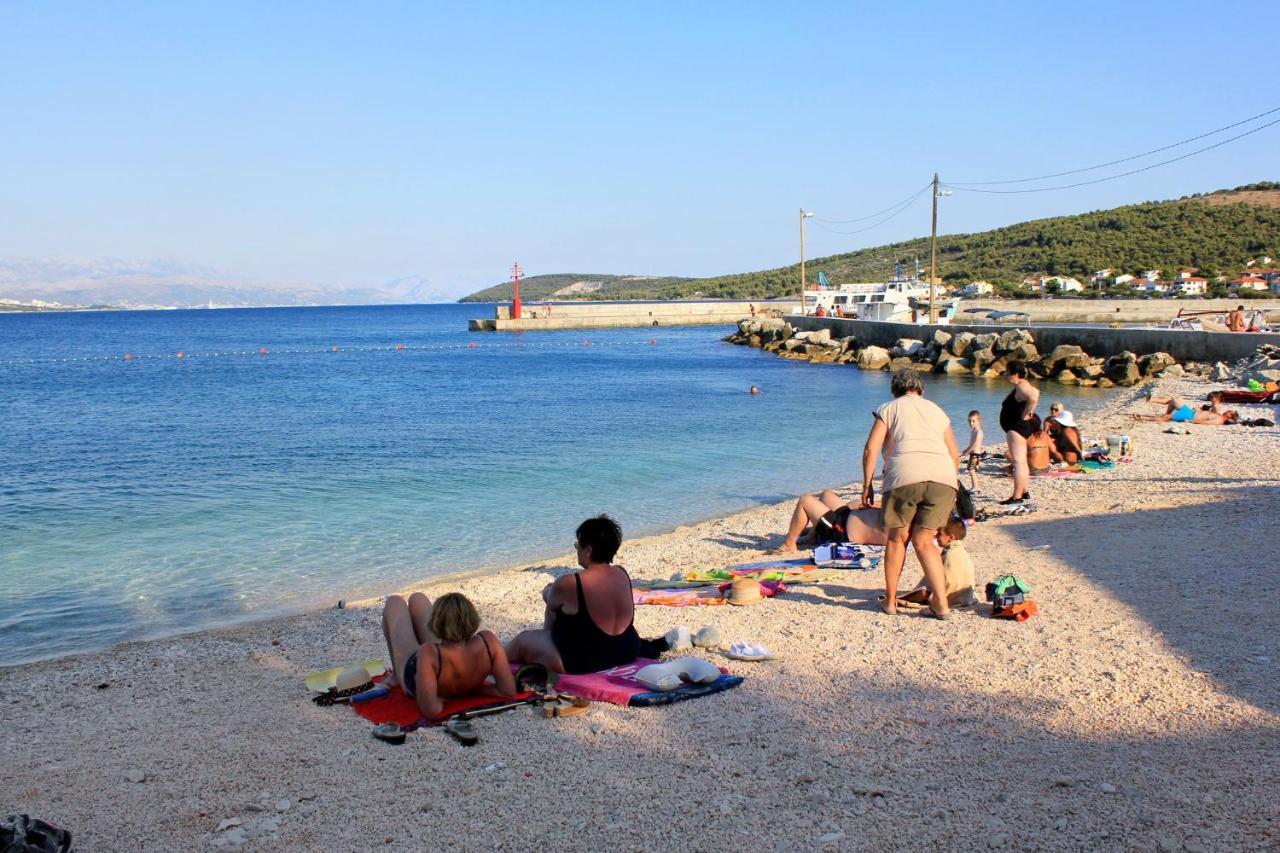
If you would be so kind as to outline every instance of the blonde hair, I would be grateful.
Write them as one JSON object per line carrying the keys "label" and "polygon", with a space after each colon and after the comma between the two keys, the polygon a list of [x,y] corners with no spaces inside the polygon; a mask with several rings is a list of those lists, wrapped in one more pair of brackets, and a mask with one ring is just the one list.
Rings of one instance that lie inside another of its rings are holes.
{"label": "blonde hair", "polygon": [[456,592],[443,595],[434,602],[430,619],[430,630],[441,640],[447,642],[459,642],[467,640],[476,633],[480,624],[480,618],[474,606],[465,595]]}

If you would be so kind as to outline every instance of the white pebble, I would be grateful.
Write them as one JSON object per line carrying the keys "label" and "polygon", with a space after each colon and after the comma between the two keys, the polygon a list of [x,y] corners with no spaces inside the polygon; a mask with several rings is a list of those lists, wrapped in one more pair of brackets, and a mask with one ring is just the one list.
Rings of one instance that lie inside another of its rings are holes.
{"label": "white pebble", "polygon": [[292,807],[292,803],[287,799],[280,799],[275,802],[275,809],[279,812],[287,812]]}
{"label": "white pebble", "polygon": [[130,769],[125,772],[124,776],[126,780],[132,783],[142,783],[146,780],[146,775],[143,771],[135,769]]}
{"label": "white pebble", "polygon": [[832,843],[841,840],[845,838],[845,833],[842,831],[832,831],[824,834],[818,837],[815,841],[816,844],[822,845]]}
{"label": "white pebble", "polygon": [[219,823],[216,831],[222,831],[241,826],[243,821],[238,817],[233,817],[231,818],[222,819]]}
{"label": "white pebble", "polygon": [[1099,785],[1099,790],[1106,794],[1115,793],[1117,789],[1114,785],[1104,782]]}

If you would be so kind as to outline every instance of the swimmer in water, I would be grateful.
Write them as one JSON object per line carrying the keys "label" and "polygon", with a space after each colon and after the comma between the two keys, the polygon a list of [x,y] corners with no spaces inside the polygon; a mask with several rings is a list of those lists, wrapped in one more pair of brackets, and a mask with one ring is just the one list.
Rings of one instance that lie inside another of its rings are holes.
{"label": "swimmer in water", "polygon": [[751,394],[759,394],[760,390],[758,386],[752,385],[749,392]]}

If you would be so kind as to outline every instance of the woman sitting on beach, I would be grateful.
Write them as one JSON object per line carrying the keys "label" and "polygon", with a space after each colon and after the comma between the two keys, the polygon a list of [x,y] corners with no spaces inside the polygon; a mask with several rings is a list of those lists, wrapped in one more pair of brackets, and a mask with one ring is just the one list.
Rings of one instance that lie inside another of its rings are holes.
{"label": "woman sitting on beach", "polygon": [[1008,365],[1007,377],[1014,387],[1002,403],[999,420],[1001,429],[1005,431],[1009,454],[1013,467],[1014,488],[1011,497],[1000,503],[1004,504],[1017,504],[1025,501],[1030,471],[1027,454],[1027,441],[1034,431],[1031,421],[1039,398],[1039,390],[1026,379],[1026,366],[1019,361]]}
{"label": "woman sitting on beach", "polygon": [[507,697],[516,695],[516,688],[507,657],[499,640],[490,630],[479,631],[480,618],[472,603],[460,593],[449,593],[432,602],[425,594],[415,593],[406,600],[400,595],[389,596],[384,607],[383,629],[393,666],[394,678],[407,695],[415,699],[422,714],[428,718],[439,716],[447,699],[479,693]]}
{"label": "woman sitting on beach", "polygon": [[1192,423],[1203,425],[1227,425],[1238,423],[1239,417],[1237,410],[1231,409],[1218,413],[1211,410],[1196,410],[1182,398],[1174,396],[1167,400],[1165,413],[1161,415],[1150,415],[1132,414],[1133,419],[1141,421],[1156,422]]}
{"label": "woman sitting on beach", "polygon": [[1056,450],[1053,439],[1049,432],[1042,424],[1038,416],[1033,415],[1028,423],[1032,424],[1032,433],[1026,440],[1026,448],[1027,462],[1030,474],[1037,475],[1047,472],[1055,460]]}
{"label": "woman sitting on beach", "polygon": [[1082,445],[1081,438],[1072,413],[1065,411],[1061,411],[1045,421],[1045,425],[1053,439],[1053,459],[1071,465],[1078,463],[1082,457]]}
{"label": "woman sitting on beach", "polygon": [[639,654],[640,638],[634,626],[634,607],[630,577],[624,568],[610,563],[622,544],[622,532],[617,522],[605,514],[585,521],[577,528],[575,546],[581,571],[561,576],[543,590],[545,608],[544,628],[520,632],[507,646],[507,655],[513,663],[538,663],[555,672],[576,674],[594,672],[635,661]]}
{"label": "woman sitting on beach", "polygon": [[[887,541],[884,531],[880,529],[880,513],[878,509],[856,509],[853,502],[843,501],[833,490],[828,489],[817,495],[802,495],[797,501],[784,542],[771,553],[778,554],[796,552],[802,541],[806,548],[825,541],[836,541],[867,545],[883,545]],[[806,529],[811,523],[812,527],[806,534]]]}

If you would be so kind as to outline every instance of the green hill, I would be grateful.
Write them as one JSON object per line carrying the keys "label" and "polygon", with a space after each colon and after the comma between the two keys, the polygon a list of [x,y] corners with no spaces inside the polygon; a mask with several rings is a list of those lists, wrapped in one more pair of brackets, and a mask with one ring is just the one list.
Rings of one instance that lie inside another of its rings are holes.
{"label": "green hill", "polygon": [[[1106,267],[1137,274],[1146,269],[1161,269],[1166,277],[1179,268],[1195,266],[1205,275],[1236,272],[1259,254],[1280,255],[1280,183],[1266,182],[1171,201],[1149,202],[1107,210],[1026,222],[978,233],[938,236],[939,274],[947,283],[962,284],[981,279],[1013,287],[1026,276],[1039,273],[1082,277]],[[702,278],[562,274],[532,277],[522,281],[522,297],[533,300],[546,298],[575,283],[589,283],[554,298],[618,299],[678,299],[697,295],[720,298],[766,298],[794,294],[798,284],[798,263],[775,269]],[[927,266],[930,240],[926,237],[820,258],[806,263],[811,280],[823,271],[832,282],[884,280],[901,261],[909,270],[917,257]],[[511,298],[510,282],[474,293],[460,301],[498,301]]]}

